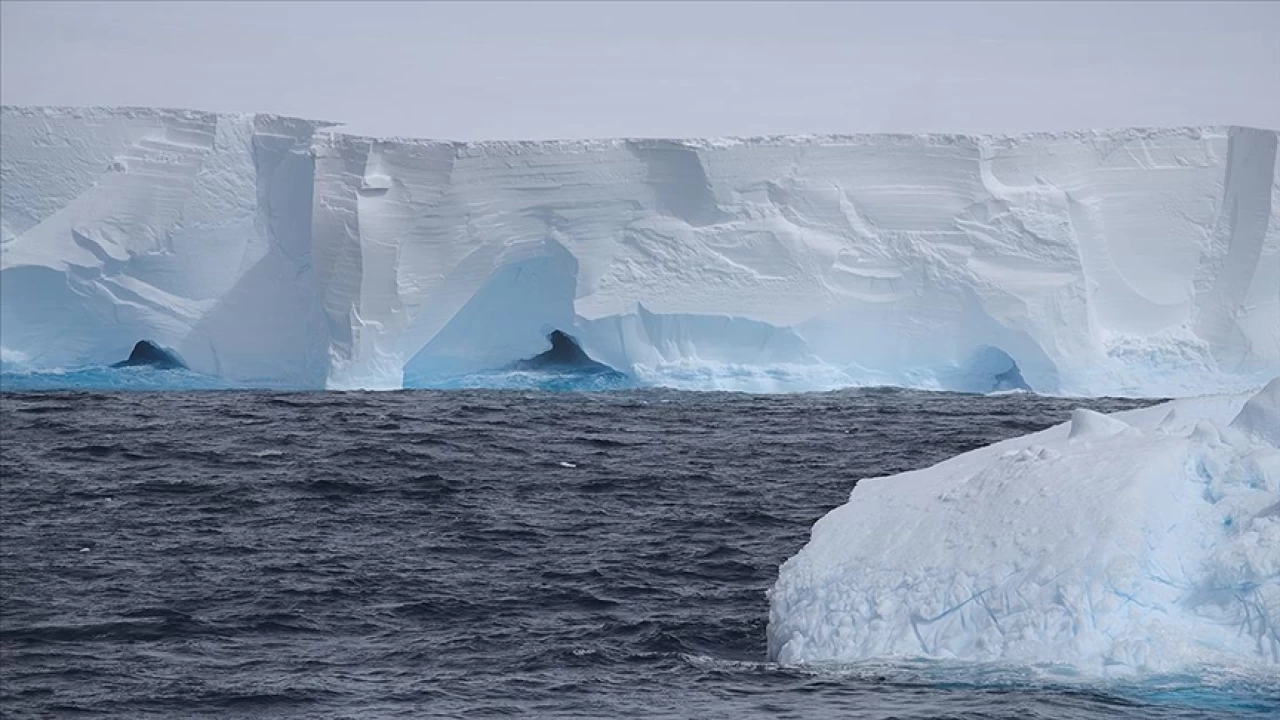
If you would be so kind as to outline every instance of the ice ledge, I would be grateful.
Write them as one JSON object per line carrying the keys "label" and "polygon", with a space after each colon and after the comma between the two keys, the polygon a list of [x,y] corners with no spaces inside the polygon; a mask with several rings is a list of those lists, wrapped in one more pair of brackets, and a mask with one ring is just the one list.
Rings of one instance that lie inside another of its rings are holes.
{"label": "ice ledge", "polygon": [[73,118],[86,119],[98,117],[120,117],[140,119],[153,118],[196,119],[236,118],[245,119],[274,120],[299,123],[316,129],[338,127],[343,123],[269,113],[249,112],[222,112],[183,108],[168,108],[137,106],[38,106],[6,104],[0,106],[0,114],[29,118]]}
{"label": "ice ledge", "polygon": [[694,149],[717,149],[746,145],[807,146],[880,144],[885,142],[936,145],[1018,143],[1055,140],[1082,141],[1103,138],[1122,141],[1176,137],[1198,138],[1207,133],[1220,134],[1239,129],[1280,133],[1277,129],[1235,125],[1157,126],[1039,131],[1013,134],[929,133],[778,134],[751,136],[695,137],[634,137],[532,140],[510,139],[463,140],[401,136],[376,136],[342,131],[343,122],[259,112],[223,112],[184,108],[169,108],[134,106],[37,106],[0,104],[0,113],[26,117],[64,117],[83,118],[102,116],[145,118],[150,117],[189,118],[240,118],[299,122],[349,140],[403,144],[452,145],[460,148],[509,149],[545,149],[559,151],[594,150],[623,147],[628,144],[671,143]]}

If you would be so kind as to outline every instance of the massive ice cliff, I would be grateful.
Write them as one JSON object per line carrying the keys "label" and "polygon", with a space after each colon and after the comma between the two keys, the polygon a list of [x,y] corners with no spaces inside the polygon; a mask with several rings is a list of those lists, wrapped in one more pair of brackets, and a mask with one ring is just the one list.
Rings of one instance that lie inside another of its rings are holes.
{"label": "massive ice cliff", "polygon": [[451,142],[366,138],[343,134],[327,123],[265,115],[227,115],[181,110],[4,107],[0,120],[0,340],[6,363],[42,368],[106,364],[144,337],[175,349],[197,371],[245,383],[377,388],[439,384],[459,375],[500,368],[547,350],[550,330],[570,332],[590,357],[646,382],[698,388],[809,389],[876,383],[984,391],[1023,384],[1043,393],[1179,395],[1257,387],[1280,369],[1280,182],[1275,131],[1230,127],[1069,132],[1020,136],[876,135],[708,140],[614,140],[547,142]]}

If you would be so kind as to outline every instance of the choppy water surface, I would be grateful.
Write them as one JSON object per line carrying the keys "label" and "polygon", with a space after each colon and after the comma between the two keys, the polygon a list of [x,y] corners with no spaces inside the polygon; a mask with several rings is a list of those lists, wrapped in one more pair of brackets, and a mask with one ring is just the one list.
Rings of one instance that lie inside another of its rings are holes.
{"label": "choppy water surface", "polygon": [[[430,716],[649,717],[1142,717],[1265,716],[1280,710],[1275,683],[1220,672],[1099,686],[1028,669],[901,663],[818,670],[786,669],[765,663],[766,591],[780,563],[803,546],[813,521],[846,498],[856,479],[921,467],[966,450],[1063,420],[1078,403],[1023,395],[984,397],[891,391],[766,396],[652,391],[591,394],[509,392],[275,393],[225,392],[0,394],[1,707],[12,717],[82,712],[121,717],[426,717]],[[1090,401],[1088,406],[1114,411],[1134,402]]]}

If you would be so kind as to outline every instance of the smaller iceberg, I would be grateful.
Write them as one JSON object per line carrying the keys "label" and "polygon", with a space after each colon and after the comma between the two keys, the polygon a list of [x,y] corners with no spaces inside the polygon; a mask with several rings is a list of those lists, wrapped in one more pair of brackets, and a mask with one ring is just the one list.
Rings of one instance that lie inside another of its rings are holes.
{"label": "smaller iceberg", "polygon": [[1280,381],[1278,377],[1257,393],[1188,399],[1109,416],[1082,409],[1056,427],[975,450],[922,470],[859,481],[848,501],[815,523],[808,545],[783,565],[770,595],[769,658],[784,664],[844,663],[909,658],[1065,666],[1082,675],[1108,677],[1181,671],[1210,665],[1280,672]]}

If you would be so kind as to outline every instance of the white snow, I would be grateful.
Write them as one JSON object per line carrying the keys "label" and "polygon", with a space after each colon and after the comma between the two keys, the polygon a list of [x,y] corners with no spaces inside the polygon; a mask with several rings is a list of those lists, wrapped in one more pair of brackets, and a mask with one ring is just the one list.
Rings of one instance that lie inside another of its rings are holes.
{"label": "white snow", "polygon": [[770,598],[769,657],[785,664],[838,663],[890,657],[914,657],[1069,665],[1087,674],[1110,675],[1172,670],[1205,664],[1252,666],[1280,670],[1280,450],[1279,377],[1255,394],[1188,399],[1109,417],[1078,409],[1069,423],[967,453],[927,469],[858,482],[848,502],[818,521],[808,544],[783,566]]}
{"label": "white snow", "polygon": [[1096,438],[1108,436],[1117,434],[1130,427],[1127,423],[1115,418],[1084,408],[1077,408],[1073,413],[1069,425],[1068,439]]}
{"label": "white snow", "polygon": [[1252,436],[1263,442],[1280,448],[1280,382],[1273,381],[1263,391],[1251,398],[1231,424],[1231,428]]}
{"label": "white snow", "polygon": [[589,355],[645,382],[697,388],[792,390],[882,384],[983,391],[1020,387],[1056,394],[1186,395],[1257,388],[1280,368],[1280,192],[1275,131],[1230,127],[1092,131],[1018,136],[876,135],[699,140],[619,140],[471,143],[358,137],[337,132],[327,123],[263,115],[227,115],[181,110],[4,107],[0,119],[0,347],[40,369],[115,362],[143,337],[174,348],[197,370],[232,380],[317,386],[388,388],[492,369],[545,350],[548,327],[573,333]]}

